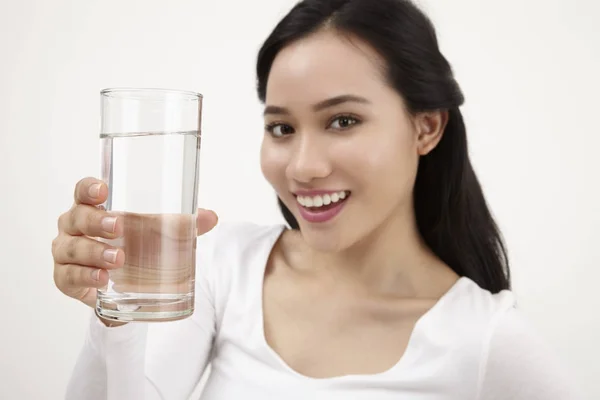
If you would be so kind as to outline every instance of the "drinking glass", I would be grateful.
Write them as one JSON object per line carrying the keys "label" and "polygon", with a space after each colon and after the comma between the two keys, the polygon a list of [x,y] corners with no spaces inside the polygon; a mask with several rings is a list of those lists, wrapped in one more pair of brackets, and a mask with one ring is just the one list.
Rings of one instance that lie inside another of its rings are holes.
{"label": "drinking glass", "polygon": [[195,280],[197,196],[201,135],[202,95],[194,92],[160,89],[132,88],[114,88],[101,91],[101,178],[108,185],[109,195],[103,206],[109,213],[123,220],[124,235],[116,240],[101,239],[106,243],[122,249],[125,255],[125,266],[109,271],[108,285],[98,290],[96,313],[105,319],[117,321],[166,321],[186,318],[194,312]]}

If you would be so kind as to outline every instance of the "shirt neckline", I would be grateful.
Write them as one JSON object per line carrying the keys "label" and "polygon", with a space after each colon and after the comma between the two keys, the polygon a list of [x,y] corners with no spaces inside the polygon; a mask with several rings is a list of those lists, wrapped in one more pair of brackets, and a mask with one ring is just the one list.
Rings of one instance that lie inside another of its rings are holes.
{"label": "shirt neckline", "polygon": [[263,252],[259,259],[262,265],[260,283],[258,291],[258,317],[260,344],[274,361],[288,373],[292,376],[302,380],[306,383],[323,384],[330,384],[352,380],[372,380],[383,379],[392,374],[407,367],[417,358],[420,353],[419,344],[424,334],[424,330],[431,320],[435,320],[437,316],[458,290],[470,279],[462,276],[437,300],[434,305],[417,320],[409,337],[405,351],[394,365],[384,371],[374,374],[349,374],[324,378],[310,377],[297,371],[287,364],[275,350],[267,343],[264,325],[264,283],[267,263],[275,245],[287,228],[285,225],[277,225],[269,238],[268,245],[263,248]]}

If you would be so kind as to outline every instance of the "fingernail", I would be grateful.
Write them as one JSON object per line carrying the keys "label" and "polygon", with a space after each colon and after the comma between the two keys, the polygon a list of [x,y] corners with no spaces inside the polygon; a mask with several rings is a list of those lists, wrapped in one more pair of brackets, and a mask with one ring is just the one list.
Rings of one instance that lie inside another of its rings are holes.
{"label": "fingernail", "polygon": [[101,224],[102,228],[105,232],[113,233],[115,230],[117,217],[107,217],[102,220]]}
{"label": "fingernail", "polygon": [[91,278],[96,281],[99,281],[100,270],[98,269],[96,269],[91,271]]}
{"label": "fingernail", "polygon": [[101,184],[94,184],[89,187],[88,192],[89,196],[93,198],[97,198],[99,195]]}
{"label": "fingernail", "polygon": [[114,264],[116,261],[118,250],[116,249],[108,249],[103,252],[103,256],[104,260],[112,264]]}

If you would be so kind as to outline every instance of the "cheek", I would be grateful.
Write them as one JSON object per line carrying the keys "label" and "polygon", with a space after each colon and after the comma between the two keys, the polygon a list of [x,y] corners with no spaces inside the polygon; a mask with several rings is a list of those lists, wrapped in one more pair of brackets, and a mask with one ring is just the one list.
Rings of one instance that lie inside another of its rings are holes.
{"label": "cheek", "polygon": [[[418,164],[418,155],[416,149],[416,143],[410,131],[398,132],[386,132],[379,130],[377,134],[366,135],[346,151],[337,153],[344,155],[344,164],[352,167],[354,178],[358,184],[366,190],[370,197],[377,192],[373,199],[384,200],[390,196],[401,196],[411,188]],[[384,192],[388,196],[383,196]]]}
{"label": "cheek", "polygon": [[283,149],[270,143],[268,138],[265,138],[261,146],[260,157],[261,170],[265,178],[276,190],[281,186],[285,184],[285,172],[287,164],[287,155]]}

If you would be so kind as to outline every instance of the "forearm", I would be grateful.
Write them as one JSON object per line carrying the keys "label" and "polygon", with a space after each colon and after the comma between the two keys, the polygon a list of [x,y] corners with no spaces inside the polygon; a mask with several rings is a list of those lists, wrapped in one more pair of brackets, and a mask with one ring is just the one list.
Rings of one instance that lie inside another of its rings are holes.
{"label": "forearm", "polygon": [[67,386],[66,399],[110,400],[131,399],[142,399],[151,400],[160,399],[160,395],[145,374],[145,353],[147,330],[147,324],[121,324],[117,327],[107,328],[99,318],[92,317],[84,345],[79,355],[75,369]]}
{"label": "forearm", "polygon": [[139,323],[131,323],[116,327],[107,327],[93,314],[85,342],[68,386],[66,399],[109,400],[133,399],[140,400],[152,400],[178,398],[188,398],[198,383],[209,361],[214,333],[214,311],[207,301],[199,303],[193,316],[183,320],[153,324]]}

